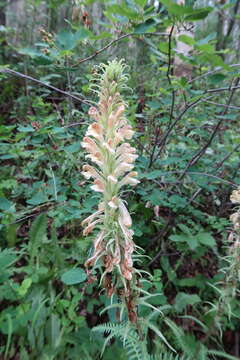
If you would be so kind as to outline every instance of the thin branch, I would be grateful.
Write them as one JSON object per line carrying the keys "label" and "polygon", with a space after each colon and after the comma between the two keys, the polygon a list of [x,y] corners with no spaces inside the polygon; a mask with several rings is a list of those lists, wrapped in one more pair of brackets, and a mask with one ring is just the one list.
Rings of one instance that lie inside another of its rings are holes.
{"label": "thin branch", "polygon": [[168,63],[167,76],[169,84],[170,86],[171,84],[170,72],[171,68],[172,54],[171,40],[172,42],[172,35],[174,30],[174,26],[173,24],[169,33],[168,46]]}
{"label": "thin branch", "polygon": [[[170,87],[172,84],[170,74],[171,69],[172,55],[172,49],[171,45],[172,39],[172,35],[174,30],[174,26],[173,24],[169,33],[168,42],[168,65],[167,74],[166,74]],[[158,141],[159,136],[161,131],[160,126],[156,134],[153,148],[151,154],[149,162],[149,167],[150,169],[154,161],[154,156]],[[172,90],[172,97],[170,114],[169,119],[169,123],[168,125],[170,126],[172,121],[174,108],[175,100],[175,92],[176,91]]]}
{"label": "thin branch", "polygon": [[225,180],[222,178],[218,176],[212,174],[199,172],[187,172],[187,174],[194,175],[198,175],[202,176],[211,177],[222,182],[223,183],[236,187],[237,187],[239,186],[235,183],[230,181]]}
{"label": "thin branch", "polygon": [[72,98],[89,106],[93,105],[88,101],[80,98],[68,92],[62,90],[39,80],[30,76],[26,75],[8,68],[0,68],[0,73],[6,73],[19,77],[32,81],[39,84],[43,86],[51,89],[59,93],[63,94],[68,97]]}
{"label": "thin branch", "polygon": [[84,120],[83,122],[80,122],[72,123],[68,125],[63,126],[63,128],[75,127],[76,126],[85,124]]}
{"label": "thin branch", "polygon": [[73,67],[77,66],[82,63],[88,61],[92,59],[101,53],[107,50],[108,48],[122,40],[128,37],[135,36],[149,35],[154,36],[169,36],[169,33],[156,32],[154,33],[141,33],[139,34],[135,33],[131,33],[125,34],[116,39],[113,40],[105,46],[95,52],[89,56],[85,58],[78,60],[76,64],[72,65]]}
{"label": "thin branch", "polygon": [[188,171],[189,168],[197,163],[199,160],[205,153],[208,147],[209,147],[218,131],[220,127],[220,126],[225,119],[223,118],[221,118],[218,122],[213,131],[209,139],[206,144],[197,151],[197,152],[188,163],[180,176],[178,180],[182,180]]}
{"label": "thin branch", "polygon": [[[222,70],[222,67],[217,67],[216,69],[209,71],[188,81],[189,84],[199,80],[203,78],[211,75],[219,71],[220,70]],[[236,63],[238,64],[233,64],[227,66],[231,67],[240,67],[240,63]]]}
{"label": "thin branch", "polygon": [[218,103],[211,101],[202,99],[204,100],[201,101],[214,105],[224,107],[228,109],[229,108],[231,109],[240,110],[240,107],[238,106],[229,105],[225,104]]}
{"label": "thin branch", "polygon": [[[178,123],[188,110],[194,107],[203,100],[201,99],[199,99],[186,106],[185,108],[175,120],[169,127],[162,139],[159,150],[155,158],[156,159],[161,153],[166,143],[167,139],[171,133],[176,124]],[[211,98],[213,96],[206,98],[207,100]]]}
{"label": "thin branch", "polygon": [[[209,147],[218,131],[219,130],[222,123],[225,120],[223,116],[218,122],[213,131],[209,139],[205,145],[201,148],[199,150],[188,163],[184,170],[182,174],[179,178],[179,180],[182,180],[190,167],[196,164],[199,160],[205,153],[208,147]],[[231,102],[235,91],[234,87],[238,86],[239,80],[239,78],[237,78],[235,84],[237,86],[232,86],[232,83],[230,87],[231,89],[232,87],[227,104],[225,105],[225,109],[221,114],[222,116],[227,114]]]}
{"label": "thin branch", "polygon": [[206,93],[212,93],[216,92],[229,91],[240,89],[240,85],[238,86],[226,87],[213,89],[209,89],[204,92]]}
{"label": "thin branch", "polygon": [[235,152],[240,148],[240,144],[238,144],[235,148],[222,159],[221,162],[216,165],[216,168],[219,170],[221,168],[225,161],[229,159],[231,155]]}

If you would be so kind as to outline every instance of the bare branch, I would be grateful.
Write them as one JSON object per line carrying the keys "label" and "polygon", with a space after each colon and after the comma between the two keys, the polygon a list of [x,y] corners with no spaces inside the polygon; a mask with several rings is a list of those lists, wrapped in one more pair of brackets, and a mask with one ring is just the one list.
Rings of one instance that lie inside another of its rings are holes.
{"label": "bare branch", "polygon": [[72,65],[73,67],[77,66],[82,63],[88,61],[92,59],[101,53],[105,51],[110,47],[122,40],[129,37],[134,36],[141,36],[145,35],[156,36],[169,36],[169,33],[156,32],[154,33],[141,33],[139,34],[135,33],[131,33],[125,34],[116,39],[113,40],[105,46],[95,52],[89,56],[85,58],[78,60],[76,64]]}
{"label": "bare branch", "polygon": [[240,89],[240,85],[238,86],[233,86],[221,88],[211,89],[206,90],[205,93],[212,93],[216,92],[229,91]]}
{"label": "bare branch", "polygon": [[[203,78],[211,75],[223,69],[221,67],[217,67],[216,69],[209,71],[188,81],[189,84],[199,80]],[[240,67],[240,63],[236,63],[238,64],[231,64],[227,66],[231,67]]]}
{"label": "bare branch", "polygon": [[62,90],[39,80],[30,76],[26,75],[8,68],[0,68],[0,72],[5,73],[6,73],[19,77],[32,81],[39,84],[43,86],[51,89],[59,93],[63,94],[68,97],[72,98],[89,106],[93,105],[92,104],[91,102],[74,95],[68,92]]}
{"label": "bare branch", "polygon": [[238,106],[229,105],[225,104],[218,103],[211,101],[202,99],[204,100],[201,101],[214,105],[224,107],[228,109],[229,108],[231,109],[240,110],[240,107]]}

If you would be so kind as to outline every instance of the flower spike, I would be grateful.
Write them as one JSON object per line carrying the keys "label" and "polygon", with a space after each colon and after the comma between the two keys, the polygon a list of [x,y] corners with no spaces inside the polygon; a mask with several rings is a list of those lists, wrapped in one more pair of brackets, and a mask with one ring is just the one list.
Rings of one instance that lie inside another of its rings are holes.
{"label": "flower spike", "polygon": [[136,178],[138,172],[132,171],[137,157],[135,148],[128,143],[134,133],[124,114],[126,105],[120,94],[122,90],[126,88],[127,77],[124,73],[126,66],[123,62],[115,60],[101,65],[92,88],[98,95],[99,99],[98,106],[89,108],[89,115],[94,121],[89,126],[81,144],[87,153],[86,160],[90,159],[91,164],[84,164],[82,173],[86,179],[95,179],[91,189],[102,194],[102,199],[98,211],[83,221],[84,235],[88,235],[95,229],[99,230],[93,243],[93,253],[84,265],[88,268],[93,267],[98,263],[104,270],[102,277],[104,286],[108,295],[117,294],[124,298],[127,305],[130,294],[130,289],[136,288],[138,273],[134,268],[132,256],[136,247],[132,239],[133,233],[131,229],[132,220],[125,203],[120,197],[122,187],[126,185],[135,185],[139,182]]}

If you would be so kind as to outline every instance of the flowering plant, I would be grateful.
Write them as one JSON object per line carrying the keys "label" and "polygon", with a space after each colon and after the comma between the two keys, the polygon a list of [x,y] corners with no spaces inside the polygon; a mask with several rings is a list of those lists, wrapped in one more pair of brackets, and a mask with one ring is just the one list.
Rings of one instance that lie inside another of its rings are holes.
{"label": "flowering plant", "polygon": [[135,161],[137,157],[135,148],[130,145],[128,141],[132,138],[134,131],[124,115],[126,105],[119,93],[124,89],[127,78],[124,74],[125,66],[122,61],[118,62],[114,60],[105,65],[101,64],[96,75],[97,84],[93,84],[93,89],[97,92],[99,99],[97,106],[89,108],[89,114],[93,121],[89,126],[81,144],[88,153],[86,159],[91,161],[91,165],[87,163],[83,167],[83,174],[86,179],[95,179],[91,189],[102,194],[102,198],[98,206],[98,210],[82,222],[84,229],[83,234],[88,235],[97,227],[98,232],[94,239],[94,250],[92,256],[84,263],[87,268],[100,264],[104,269],[101,279],[109,297],[113,294],[121,295],[127,301],[129,318],[135,321],[136,317],[132,304],[132,291],[137,281],[137,271],[133,266],[133,254],[136,247],[132,239],[134,231],[131,229],[132,221],[125,202],[121,197],[122,187],[128,185],[135,186],[139,182],[136,178],[137,172],[133,171]]}

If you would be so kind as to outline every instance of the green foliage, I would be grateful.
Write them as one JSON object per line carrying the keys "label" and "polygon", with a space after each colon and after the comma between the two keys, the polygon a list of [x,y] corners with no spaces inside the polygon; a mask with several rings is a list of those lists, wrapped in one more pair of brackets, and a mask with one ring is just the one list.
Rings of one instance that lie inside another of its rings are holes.
{"label": "green foliage", "polygon": [[[237,276],[237,260],[229,249],[230,244],[226,241],[230,227],[228,219],[233,210],[229,198],[232,189],[240,185],[239,166],[240,140],[238,118],[240,104],[238,95],[239,81],[238,49],[236,36],[239,32],[238,15],[234,13],[237,1],[226,1],[224,5],[206,2],[186,0],[183,6],[173,0],[149,1],[144,0],[106,1],[26,0],[19,16],[14,19],[13,4],[0,3],[0,17],[3,23],[0,27],[0,161],[0,358],[7,360],[63,360],[96,359],[111,360],[114,353],[115,359],[191,360],[234,359],[235,340],[239,327],[239,280]],[[122,194],[131,212],[136,244],[145,250],[145,257],[139,256],[137,266],[142,272],[141,289],[137,304],[139,321],[135,324],[126,322],[126,307],[121,307],[116,298],[109,299],[98,288],[99,270],[87,277],[83,264],[91,254],[91,239],[82,238],[81,221],[96,210],[98,198],[91,196],[88,183],[79,174],[85,159],[80,144],[89,121],[88,108],[97,100],[90,92],[89,80],[95,78],[95,67],[116,57],[124,58],[130,69],[129,87],[135,89],[132,93],[125,91],[129,106],[126,114],[136,132],[133,141],[138,153],[137,165],[138,177],[141,182],[133,191],[129,189]],[[190,48],[187,54],[180,51],[182,45]],[[40,25],[44,31],[38,32]]]}

